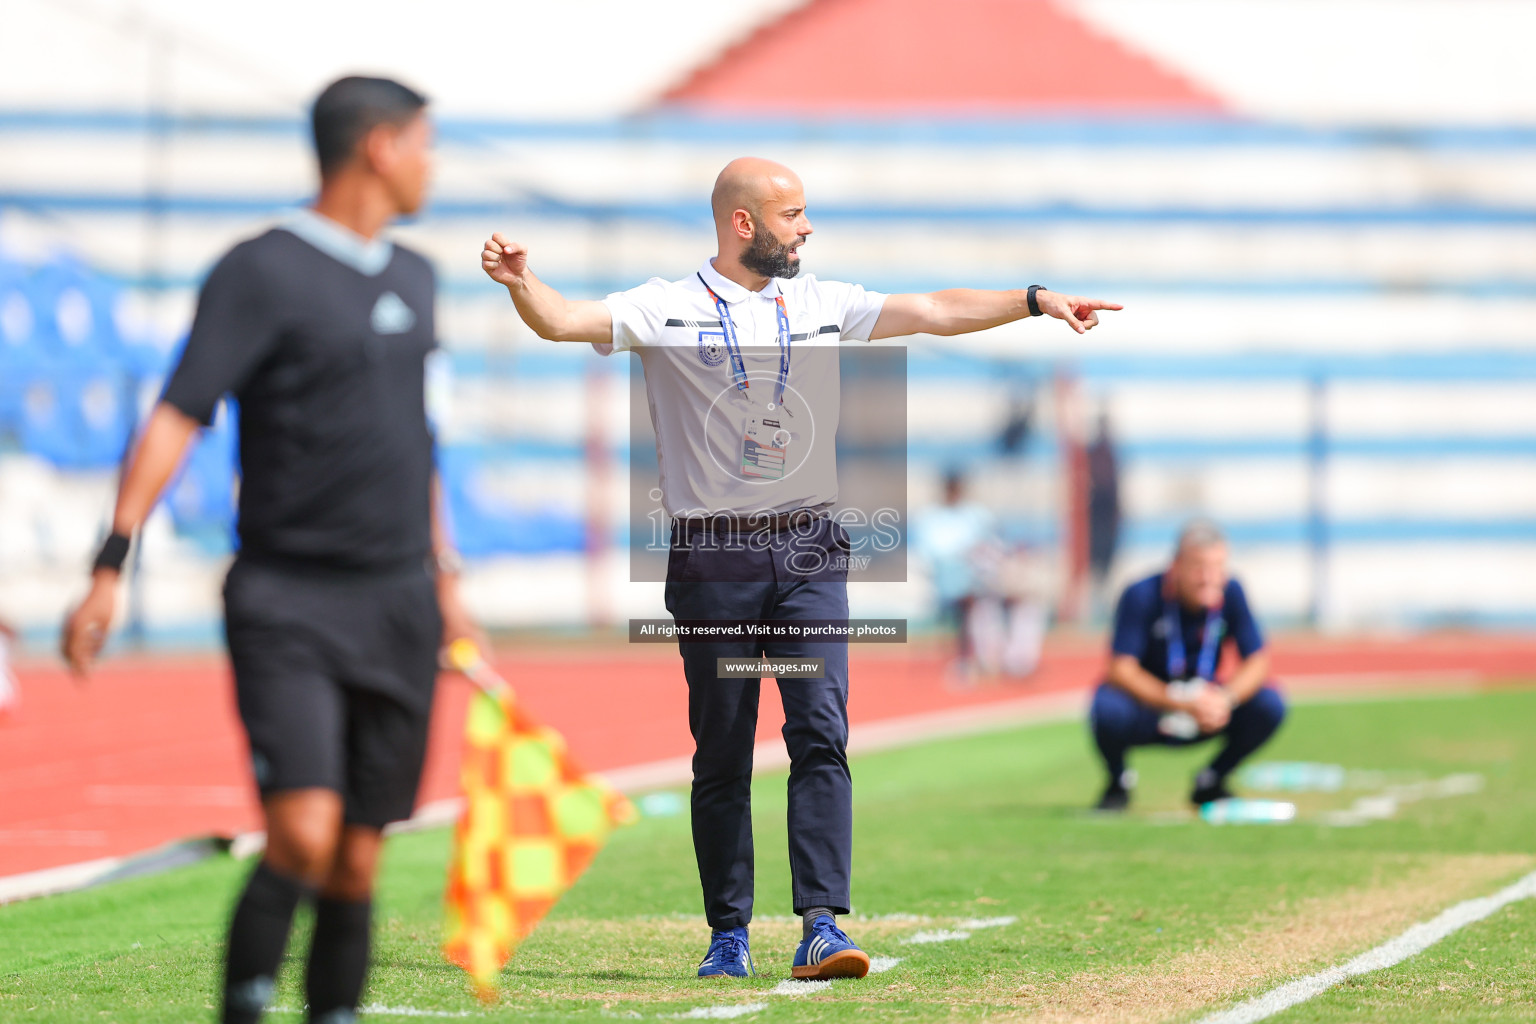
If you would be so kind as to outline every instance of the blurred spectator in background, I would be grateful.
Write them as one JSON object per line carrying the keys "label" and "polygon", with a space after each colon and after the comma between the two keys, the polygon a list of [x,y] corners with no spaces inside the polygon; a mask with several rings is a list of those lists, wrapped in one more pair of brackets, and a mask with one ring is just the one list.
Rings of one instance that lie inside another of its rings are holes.
{"label": "blurred spectator in background", "polygon": [[1001,540],[994,514],[982,504],[967,499],[965,477],[953,469],[945,476],[943,503],[920,514],[914,528],[914,547],[919,557],[927,563],[942,619],[955,631],[957,640],[952,679],[967,684],[982,675],[1028,676],[1037,666],[1048,620],[1050,587],[1041,558],[1028,547],[1010,547]]}
{"label": "blurred spectator in background", "polygon": [[979,550],[981,591],[972,613],[975,646],[982,671],[1018,678],[1030,676],[1038,666],[1056,591],[1049,555],[1036,548],[1025,545],[1008,545],[995,541]]}
{"label": "blurred spectator in background", "polygon": [[16,638],[15,630],[4,621],[0,619],[0,724],[6,723],[16,712],[19,702],[19,688],[11,667],[11,658]]}
{"label": "blurred spectator in background", "polygon": [[[1227,542],[1217,525],[1200,519],[1183,528],[1171,567],[1127,587],[1116,608],[1109,675],[1095,693],[1089,720],[1110,779],[1097,808],[1117,812],[1127,807],[1135,776],[1126,766],[1126,750],[1137,745],[1188,745],[1221,734],[1227,741],[1214,759],[1197,775],[1190,801],[1198,805],[1230,797],[1225,781],[1234,768],[1269,739],[1283,720],[1286,708],[1278,691],[1266,683],[1271,661],[1240,584],[1227,575]],[[1215,679],[1222,647],[1229,638],[1235,645],[1240,661],[1224,683]]]}
{"label": "blurred spectator in background", "polygon": [[972,622],[979,589],[978,562],[984,546],[996,538],[995,518],[985,506],[967,499],[965,475],[957,469],[950,469],[944,477],[942,504],[920,513],[914,525],[914,549],[928,567],[941,620],[956,632],[957,644],[953,675],[957,681],[967,682],[978,672]]}
{"label": "blurred spectator in background", "polygon": [[999,437],[999,448],[1004,456],[1019,457],[1025,455],[1033,435],[1033,427],[1036,405],[1032,384],[1016,386],[1009,400],[1009,410]]}
{"label": "blurred spectator in background", "polygon": [[1118,543],[1121,514],[1119,487],[1119,468],[1112,435],[1111,423],[1107,411],[1102,411],[1098,417],[1096,434],[1087,449],[1089,563],[1094,589],[1095,615],[1106,605],[1104,590],[1112,566]]}

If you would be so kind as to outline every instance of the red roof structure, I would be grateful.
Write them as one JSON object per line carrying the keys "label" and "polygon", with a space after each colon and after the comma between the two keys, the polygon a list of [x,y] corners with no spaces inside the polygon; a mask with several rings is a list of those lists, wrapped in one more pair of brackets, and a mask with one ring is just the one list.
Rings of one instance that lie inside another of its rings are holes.
{"label": "red roof structure", "polygon": [[1224,109],[1220,99],[1117,39],[1104,35],[1054,0],[814,0],[765,25],[700,68],[664,95],[661,103],[707,112],[771,109],[809,115],[963,113],[975,115],[1042,114],[1070,112],[1209,115]]}

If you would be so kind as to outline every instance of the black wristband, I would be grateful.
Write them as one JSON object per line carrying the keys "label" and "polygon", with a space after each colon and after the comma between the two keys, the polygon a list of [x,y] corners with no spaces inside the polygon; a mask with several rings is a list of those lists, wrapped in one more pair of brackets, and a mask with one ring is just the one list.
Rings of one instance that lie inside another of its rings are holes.
{"label": "black wristband", "polygon": [[93,570],[108,569],[120,572],[129,552],[131,542],[129,537],[114,532],[105,539],[93,565]]}
{"label": "black wristband", "polygon": [[1027,305],[1030,316],[1040,316],[1042,313],[1037,300],[1037,292],[1045,287],[1040,285],[1029,285],[1027,291]]}

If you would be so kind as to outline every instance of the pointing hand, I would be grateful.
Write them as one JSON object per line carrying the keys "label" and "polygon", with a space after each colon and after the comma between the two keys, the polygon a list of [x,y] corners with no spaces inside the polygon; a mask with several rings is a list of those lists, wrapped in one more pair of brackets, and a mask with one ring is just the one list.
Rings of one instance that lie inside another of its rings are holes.
{"label": "pointing hand", "polygon": [[1057,293],[1041,288],[1034,296],[1042,314],[1061,319],[1069,324],[1077,333],[1082,334],[1099,323],[1098,310],[1122,310],[1121,304]]}

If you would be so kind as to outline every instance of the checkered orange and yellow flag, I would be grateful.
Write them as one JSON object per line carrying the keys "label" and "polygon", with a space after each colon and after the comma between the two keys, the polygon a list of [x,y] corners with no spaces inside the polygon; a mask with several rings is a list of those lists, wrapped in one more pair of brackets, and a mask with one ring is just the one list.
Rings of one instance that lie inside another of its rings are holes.
{"label": "checkered orange and yellow flag", "polygon": [[630,802],[600,779],[584,773],[570,757],[560,733],[531,719],[518,703],[512,690],[486,663],[474,643],[462,639],[449,646],[449,666],[467,675],[480,689],[469,706],[461,778],[465,804],[456,828],[446,894],[447,922],[444,956],[470,973],[481,999],[494,999],[496,977],[519,944],[591,862],[616,826],[631,822],[637,814]]}

